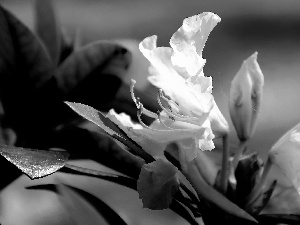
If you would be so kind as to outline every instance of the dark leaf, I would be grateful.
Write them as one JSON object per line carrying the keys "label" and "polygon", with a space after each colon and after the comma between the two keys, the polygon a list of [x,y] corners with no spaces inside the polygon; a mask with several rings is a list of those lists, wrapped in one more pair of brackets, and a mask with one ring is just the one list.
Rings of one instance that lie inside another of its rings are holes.
{"label": "dark leaf", "polygon": [[67,105],[71,107],[74,111],[91,122],[97,125],[98,126],[108,134],[128,147],[130,152],[135,155],[140,157],[146,161],[146,162],[150,162],[154,160],[152,156],[147,153],[138,145],[132,140],[114,123],[109,119],[105,117],[102,113],[95,109],[87,105],[76,103],[66,102]]}
{"label": "dark leaf", "polygon": [[260,224],[270,225],[281,224],[296,225],[300,224],[300,215],[292,214],[261,214],[256,217]]}
{"label": "dark leaf", "polygon": [[169,161],[179,170],[181,170],[181,166],[179,160],[179,156],[178,147],[176,143],[171,143],[167,145],[165,150],[164,151],[164,155],[168,160]]}
{"label": "dark leaf", "polygon": [[74,42],[74,49],[75,51],[80,49],[80,48],[82,45],[82,32],[80,31],[83,31],[79,28],[77,28],[75,34],[73,44]]}
{"label": "dark leaf", "polygon": [[[82,198],[95,208],[99,214],[105,219],[108,224],[126,225],[125,221],[109,206],[104,202],[98,198],[91,194],[83,190],[74,187],[63,185],[57,185],[49,184],[47,185],[40,185],[27,187],[27,189],[46,190],[53,191],[60,194],[61,197],[59,198],[63,204],[67,209],[77,220],[76,222],[80,224],[88,224],[88,221],[93,221],[93,218],[88,218],[87,214],[88,215],[94,216],[91,211],[85,203],[85,202],[79,199]],[[98,223],[95,217],[95,219],[96,224],[101,224],[99,220]],[[77,207],[83,210],[78,211]],[[82,221],[84,217],[87,221]],[[78,198],[78,195],[82,196]]]}
{"label": "dark leaf", "polygon": [[110,181],[120,185],[125,186],[131,189],[136,190],[137,186],[136,184],[136,180],[131,178],[115,174],[112,174],[94,170],[84,168],[72,165],[66,164],[65,167],[61,168],[59,171],[61,172],[68,173],[76,175],[81,175],[98,178],[101,179],[108,181]]}
{"label": "dark leaf", "polygon": [[[175,199],[171,204],[169,208],[176,213],[185,219],[192,225],[199,225],[194,218],[190,213],[180,202]],[[57,193],[57,189],[56,185],[51,184],[47,184],[45,185],[41,185],[26,187],[26,189],[47,190],[52,191],[53,191]],[[71,187],[69,188],[73,188],[73,189],[75,188]],[[63,170],[65,170],[64,168]]]}
{"label": "dark leaf", "polygon": [[235,171],[235,176],[237,184],[236,185],[236,194],[235,199],[236,197],[237,204],[243,207],[246,203],[245,200],[246,198],[252,190],[259,178],[262,165],[262,160],[258,157],[258,153],[253,153],[253,154],[245,156],[241,159],[240,160],[237,167]]}
{"label": "dark leaf", "polygon": [[185,206],[190,210],[194,217],[201,217],[201,214],[198,208],[197,209],[197,204],[196,204],[189,198],[184,196],[182,192],[180,191],[178,191],[175,196],[174,200],[176,199],[177,201],[181,203]]}
{"label": "dark leaf", "polygon": [[[46,120],[41,123],[41,118],[49,108],[44,102],[48,105],[56,98],[55,93],[48,92],[53,88],[51,79],[53,74],[53,68],[49,57],[43,46],[40,42],[24,24],[0,6],[0,58],[0,96],[6,116],[6,123],[16,131],[18,138],[23,138],[21,134],[25,135],[24,129],[41,130],[47,127],[54,125]],[[36,123],[32,121],[39,121]]]}
{"label": "dark leaf", "polygon": [[[1,45],[0,50],[0,57],[1,55],[0,65],[1,77],[11,81],[16,85],[18,80],[20,81],[20,85],[25,86],[21,81],[24,80],[26,85],[30,80],[31,86],[40,87],[49,80],[52,75],[52,67],[47,53],[40,42],[25,25],[12,15],[1,7],[0,8],[0,28],[1,26],[0,41]],[[16,81],[15,78],[19,78]]]}
{"label": "dark leaf", "polygon": [[60,54],[60,50],[61,50],[60,46],[61,42],[60,30],[57,19],[55,14],[52,0],[36,0],[35,3],[35,14],[36,12],[35,19],[36,33],[41,39],[45,45],[52,60],[53,66],[57,65]]}
{"label": "dark leaf", "polygon": [[60,66],[57,70],[55,76],[57,80],[59,89],[65,94],[65,98],[69,101],[81,102],[90,105],[99,109],[113,100],[118,90],[122,83],[121,79],[131,62],[131,55],[128,50],[118,44],[101,41],[97,42],[91,43],[73,52]]}
{"label": "dark leaf", "polygon": [[179,202],[176,200],[174,200],[171,204],[169,208],[179,215],[187,221],[192,225],[199,225],[199,224],[186,208]]}
{"label": "dark leaf", "polygon": [[145,162],[140,158],[135,156],[124,150],[125,146],[123,148],[110,137],[103,133],[89,130],[81,128],[74,126],[69,126],[54,133],[49,140],[49,144],[45,147],[49,148],[53,147],[65,149],[70,153],[70,159],[90,159],[98,162],[106,166],[126,175],[137,179],[139,175],[140,171],[142,167]]}
{"label": "dark leaf", "polygon": [[186,163],[187,167],[187,169],[182,171],[183,172],[185,176],[191,184],[197,193],[199,198],[204,199],[208,203],[225,212],[229,215],[236,217],[242,218],[256,222],[254,218],[242,209],[228,199],[214,188],[207,184],[198,171],[197,166],[196,168],[195,162],[191,161],[192,162]]}
{"label": "dark leaf", "polygon": [[252,220],[248,220],[244,218],[234,216],[233,214],[230,214],[220,208],[215,206],[215,205],[208,203],[204,198],[200,197],[200,204],[199,208],[201,209],[202,217],[205,225],[213,225],[217,224],[232,225],[253,225],[258,224]]}
{"label": "dark leaf", "polygon": [[31,149],[17,147],[2,145],[0,145],[0,154],[13,164],[32,179],[39,178],[49,175],[55,172],[64,166],[68,159],[68,153],[63,151],[47,151]]}
{"label": "dark leaf", "polygon": [[263,191],[252,203],[246,205],[245,208],[246,211],[253,215],[256,215],[261,212],[261,211],[266,205],[269,201],[272,195],[277,183],[276,179],[270,186],[267,190]]}
{"label": "dark leaf", "polygon": [[63,29],[62,28],[60,37],[61,41],[61,47],[59,60],[58,64],[60,64],[67,58],[71,55],[74,50],[74,44],[68,34],[66,30],[67,29]]}
{"label": "dark leaf", "polygon": [[0,156],[0,170],[2,171],[1,173],[0,190],[0,191],[8,185],[18,177],[23,173],[13,164],[8,161],[3,157]]}

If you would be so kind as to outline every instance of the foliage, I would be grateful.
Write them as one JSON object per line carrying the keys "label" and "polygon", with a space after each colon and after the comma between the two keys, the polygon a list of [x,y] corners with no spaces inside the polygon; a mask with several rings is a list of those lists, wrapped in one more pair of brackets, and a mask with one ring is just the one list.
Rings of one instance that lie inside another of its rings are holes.
{"label": "foliage", "polygon": [[[156,210],[169,208],[184,218],[191,224],[198,224],[200,216],[206,225],[213,224],[299,224],[300,215],[280,214],[263,214],[263,209],[272,199],[272,195],[276,187],[276,180],[265,186],[266,177],[273,162],[281,168],[288,168],[288,175],[292,179],[298,178],[295,172],[284,159],[292,159],[299,144],[297,133],[291,130],[272,149],[268,159],[264,165],[256,153],[246,154],[244,150],[255,131],[258,111],[261,105],[263,82],[263,75],[257,62],[257,52],[246,60],[232,83],[231,91],[230,112],[240,143],[239,150],[233,159],[229,157],[228,136],[228,124],[213,99],[211,78],[203,75],[203,67],[206,61],[202,57],[202,51],[209,34],[221,19],[213,13],[204,13],[185,19],[182,27],[175,32],[170,41],[171,47],[156,47],[156,36],[146,38],[140,45],[140,49],[152,65],[150,69],[150,82],[160,88],[158,96],[158,103],[162,111],[157,113],[151,111],[152,106],[144,106],[134,92],[134,81],[130,90],[133,102],[127,104],[130,108],[135,104],[138,110],[136,119],[141,123],[135,124],[126,114],[119,114],[111,110],[106,114],[110,108],[118,109],[116,94],[122,83],[121,78],[129,67],[131,62],[131,53],[121,45],[110,41],[99,41],[80,46],[81,40],[77,37],[70,43],[62,32],[51,1],[41,0],[35,2],[37,37],[21,22],[4,8],[0,7],[0,97],[3,108],[0,122],[2,133],[0,151],[1,171],[10,171],[0,179],[2,189],[23,172],[33,179],[43,177],[58,171],[69,174],[88,176],[112,182],[134,190],[138,192],[144,207]],[[127,224],[119,214],[106,203],[91,194],[77,188],[65,185],[61,180],[56,183],[26,187],[30,189],[45,190],[57,193],[62,204],[73,217],[75,224],[100,224],[104,222],[111,224]],[[122,173],[122,175],[97,171],[70,165],[67,161],[74,159],[91,159]],[[223,163],[220,171],[201,150],[211,150],[214,146],[213,139],[223,138]],[[87,120],[99,128],[92,131],[79,126]],[[142,113],[155,120],[148,126],[142,122]],[[297,143],[292,142],[287,137],[293,136]],[[282,151],[283,146],[290,151]]]}

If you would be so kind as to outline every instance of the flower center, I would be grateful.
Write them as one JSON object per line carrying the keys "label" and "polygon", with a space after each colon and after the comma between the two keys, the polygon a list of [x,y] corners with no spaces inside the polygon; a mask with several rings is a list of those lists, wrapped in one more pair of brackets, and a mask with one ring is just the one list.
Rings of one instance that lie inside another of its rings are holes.
{"label": "flower center", "polygon": [[[167,128],[172,130],[174,129],[166,125],[164,121],[168,120],[185,122],[186,123],[197,125],[201,124],[201,119],[197,117],[188,116],[177,113],[176,111],[178,111],[178,107],[180,107],[179,103],[171,99],[169,96],[165,95],[162,89],[159,89],[159,91],[157,97],[157,101],[162,110],[162,112],[158,111],[159,112],[155,113],[145,108],[138,97],[135,97],[134,90],[134,86],[136,82],[135,80],[131,80],[130,90],[132,99],[134,102],[138,110],[137,112],[137,116],[139,121],[142,126],[148,129],[152,129],[144,123],[141,118],[143,114],[149,117],[154,119],[158,119],[161,124]],[[167,108],[162,104],[161,99],[165,100],[167,102],[168,106]]]}

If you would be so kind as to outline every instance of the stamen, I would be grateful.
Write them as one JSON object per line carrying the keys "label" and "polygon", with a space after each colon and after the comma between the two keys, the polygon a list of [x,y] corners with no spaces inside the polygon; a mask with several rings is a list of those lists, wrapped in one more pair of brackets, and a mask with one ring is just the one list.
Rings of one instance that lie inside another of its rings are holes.
{"label": "stamen", "polygon": [[148,128],[150,127],[145,124],[144,123],[141,118],[141,116],[143,113],[143,105],[140,105],[142,106],[138,109],[137,114],[138,119],[140,124],[145,128],[150,129]]}
{"label": "stamen", "polygon": [[199,119],[197,117],[193,117],[180,115],[170,110],[169,110],[162,105],[160,98],[161,97],[166,100],[167,99],[163,97],[162,93],[163,93],[161,89],[159,91],[159,95],[157,97],[158,103],[161,108],[168,114],[170,119],[174,120],[177,119],[183,121],[187,121],[192,122],[193,120],[197,120],[193,122],[195,122],[196,125],[196,121]]}
{"label": "stamen", "polygon": [[141,104],[139,100],[139,99],[136,98],[134,94],[134,86],[136,82],[135,80],[131,79],[130,85],[130,89],[131,97],[135,104],[138,109],[140,109],[140,104]]}
{"label": "stamen", "polygon": [[168,129],[174,130],[174,129],[168,126],[162,121],[160,112],[158,110],[158,115],[157,113],[158,117],[158,118],[161,124]]}
{"label": "stamen", "polygon": [[178,104],[177,102],[172,100],[169,96],[165,95],[162,89],[159,89],[159,94],[161,98],[168,102],[171,102],[176,105],[179,106],[179,102]]}
{"label": "stamen", "polygon": [[134,86],[136,82],[135,80],[131,79],[130,90],[131,95],[132,99],[134,102],[138,110],[139,108],[139,111],[142,107],[142,113],[152,118],[157,119],[157,117],[158,119],[157,114],[156,114],[150,111],[143,107],[143,105],[140,101],[140,98],[139,97],[135,97],[134,90]]}

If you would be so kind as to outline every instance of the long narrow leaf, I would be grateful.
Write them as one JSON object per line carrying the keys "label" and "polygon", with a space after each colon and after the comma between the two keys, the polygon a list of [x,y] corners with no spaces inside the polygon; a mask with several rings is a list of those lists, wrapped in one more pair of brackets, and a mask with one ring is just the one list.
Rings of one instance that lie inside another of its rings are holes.
{"label": "long narrow leaf", "polygon": [[127,151],[124,151],[124,146],[121,147],[117,142],[103,132],[104,133],[93,131],[75,126],[69,126],[54,133],[49,141],[48,148],[55,146],[55,147],[65,149],[70,153],[70,159],[90,159],[95,161],[121,173],[126,175],[137,179],[139,175],[140,171],[142,167],[145,162],[140,158],[133,155]]}
{"label": "long narrow leaf", "polygon": [[171,211],[172,210],[183,218],[187,221],[192,225],[199,225],[199,224],[187,209],[179,202],[175,200],[174,200],[170,206]]}
{"label": "long narrow leaf", "polygon": [[58,25],[58,22],[55,13],[52,0],[35,0],[35,10],[36,14],[35,21],[36,31],[38,35],[41,39],[47,48],[49,54],[52,60],[53,65],[55,66],[57,65],[60,53],[60,46],[61,42],[60,29]]}
{"label": "long narrow leaf", "polygon": [[[100,199],[89,193],[85,191],[71,186],[63,185],[58,185],[48,184],[46,185],[39,185],[27,187],[27,189],[46,190],[53,191],[56,193],[60,194],[61,197],[59,197],[60,200],[67,209],[75,217],[75,221],[78,224],[101,224],[101,222],[97,220],[96,216],[92,212],[81,198],[82,198],[86,201],[105,219],[107,223],[112,225],[116,224],[121,225],[126,225],[126,223],[113,209]],[[90,218],[87,216],[91,214],[93,218]],[[78,207],[82,209],[81,211],[78,211]],[[73,205],[77,203],[79,205]],[[85,218],[85,221],[82,219]],[[87,215],[83,215],[86,213]]]}
{"label": "long narrow leaf", "polygon": [[262,214],[257,217],[257,218],[260,223],[268,225],[283,224],[296,225],[300,224],[300,215],[292,214]]}
{"label": "long narrow leaf", "polygon": [[260,213],[264,208],[266,206],[270,199],[276,186],[277,182],[276,180],[265,190],[252,202],[244,207],[246,211],[252,214],[252,215],[256,215]]}
{"label": "long narrow leaf", "polygon": [[133,179],[125,176],[108,173],[103,172],[84,168],[68,164],[66,164],[65,167],[61,168],[60,171],[61,172],[79,175],[81,175],[98,178],[108,181],[114,182],[114,183],[125,186],[134,190],[136,190],[137,186],[136,184],[136,180]]}

